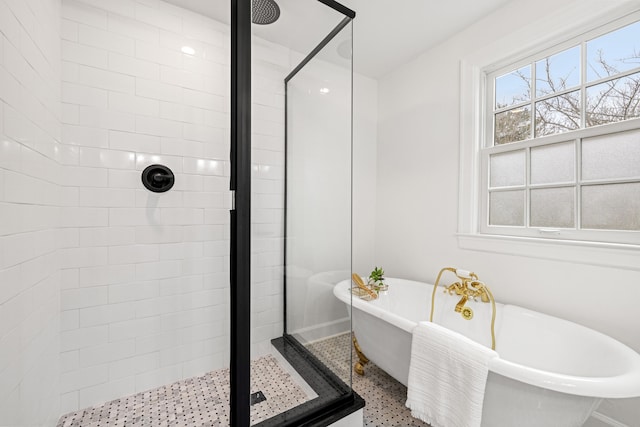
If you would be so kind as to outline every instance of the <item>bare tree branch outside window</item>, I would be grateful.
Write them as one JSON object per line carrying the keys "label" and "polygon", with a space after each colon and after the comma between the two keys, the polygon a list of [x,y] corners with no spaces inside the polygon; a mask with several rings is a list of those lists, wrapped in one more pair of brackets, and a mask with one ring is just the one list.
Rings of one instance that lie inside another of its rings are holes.
{"label": "bare tree branch outside window", "polygon": [[[571,91],[567,83],[572,73],[579,73],[577,69],[570,70],[566,75],[554,76],[551,70],[550,57],[544,59],[544,71],[536,76],[537,98],[542,99],[534,102],[534,127],[535,135],[531,135],[531,119],[530,104],[495,114],[494,141],[496,145],[519,141],[533,137],[548,135],[640,117],[640,72],[618,78],[611,78],[625,71],[609,63],[602,51],[598,51],[596,64],[590,64],[592,69],[598,80],[606,81],[586,88],[586,107],[584,127],[582,123],[581,89]],[[631,56],[618,59],[614,62],[633,68],[640,65],[640,52],[634,50]],[[508,103],[497,103],[496,108],[500,109],[512,104],[521,104],[531,99],[532,95],[529,89],[526,93],[516,96]],[[527,87],[531,88],[531,77],[518,71],[513,73],[518,76]],[[561,95],[551,96],[557,92]]]}

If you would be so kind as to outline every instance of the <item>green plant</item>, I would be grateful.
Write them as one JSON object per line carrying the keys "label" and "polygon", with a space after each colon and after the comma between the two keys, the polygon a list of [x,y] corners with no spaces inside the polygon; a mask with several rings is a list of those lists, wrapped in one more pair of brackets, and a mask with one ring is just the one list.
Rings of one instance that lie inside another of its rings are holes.
{"label": "green plant", "polygon": [[384,270],[376,266],[369,276],[368,280],[368,284],[377,291],[378,291],[385,286],[384,281],[385,280],[384,275]]}

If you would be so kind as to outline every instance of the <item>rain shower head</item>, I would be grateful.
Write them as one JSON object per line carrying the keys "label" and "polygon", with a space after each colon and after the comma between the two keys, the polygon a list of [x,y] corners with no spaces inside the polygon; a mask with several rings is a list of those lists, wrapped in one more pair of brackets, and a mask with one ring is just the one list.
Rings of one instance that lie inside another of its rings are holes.
{"label": "rain shower head", "polygon": [[252,0],[252,22],[256,24],[264,25],[273,23],[279,18],[280,14],[280,8],[274,0]]}

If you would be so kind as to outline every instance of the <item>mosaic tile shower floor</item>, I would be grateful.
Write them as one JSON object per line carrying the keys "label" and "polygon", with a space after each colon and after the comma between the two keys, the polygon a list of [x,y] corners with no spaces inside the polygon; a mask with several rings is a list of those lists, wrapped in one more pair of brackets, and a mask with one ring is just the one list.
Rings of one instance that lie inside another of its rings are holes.
{"label": "mosaic tile shower floor", "polygon": [[[57,427],[223,427],[229,425],[229,369],[223,369],[147,391],[143,392],[65,415],[59,420]],[[274,357],[266,356],[252,361],[251,392],[262,391],[268,399],[251,407],[252,425],[299,405],[309,400],[306,394],[280,366]]]}
{"label": "mosaic tile shower floor", "polygon": [[[228,384],[229,370],[223,369],[116,400],[65,415],[59,421],[57,427],[225,427],[229,425],[229,410],[228,406],[229,392]],[[365,376],[353,375],[353,389],[367,401],[364,410],[365,427],[429,427],[429,425],[411,417],[410,412],[404,405],[406,398],[406,388],[371,362],[365,366]],[[252,392],[262,390],[268,399],[253,406],[251,414],[252,425],[306,402],[309,398],[272,356],[266,356],[252,361]],[[349,383],[351,350],[350,334],[347,333],[308,345],[308,349],[343,380]]]}
{"label": "mosaic tile shower floor", "polygon": [[[364,413],[365,426],[372,427],[430,427],[425,423],[412,417],[409,409],[405,407],[407,388],[371,362],[365,366],[365,376],[360,376],[353,372],[353,388],[366,402]],[[308,345],[308,349],[344,381],[348,384],[351,365],[350,361],[351,355],[351,335],[347,333]]]}

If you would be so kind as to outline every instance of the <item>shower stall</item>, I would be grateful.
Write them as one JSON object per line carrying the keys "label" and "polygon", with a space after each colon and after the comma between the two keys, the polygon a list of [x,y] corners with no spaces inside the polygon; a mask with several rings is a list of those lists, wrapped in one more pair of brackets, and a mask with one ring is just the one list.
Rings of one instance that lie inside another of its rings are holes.
{"label": "shower stall", "polygon": [[91,426],[206,425],[260,426],[327,425],[357,414],[365,403],[351,390],[351,314],[332,296],[333,285],[351,275],[352,27],[355,13],[333,0],[196,1],[192,0],[49,0],[29,1],[0,0],[0,359],[0,426]]}

